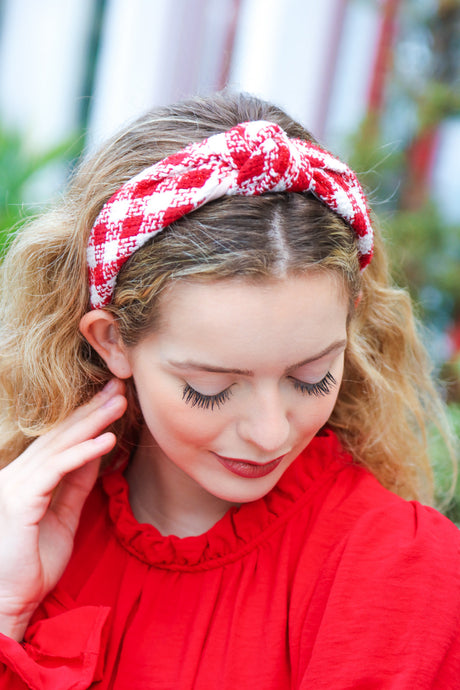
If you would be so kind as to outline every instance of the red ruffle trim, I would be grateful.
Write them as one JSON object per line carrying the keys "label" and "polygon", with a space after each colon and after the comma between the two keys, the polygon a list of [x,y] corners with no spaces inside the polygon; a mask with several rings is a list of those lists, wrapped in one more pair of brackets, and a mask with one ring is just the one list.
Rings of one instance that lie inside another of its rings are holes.
{"label": "red ruffle trim", "polygon": [[350,463],[350,458],[344,455],[336,436],[329,430],[315,437],[304,452],[291,465],[271,492],[257,501],[230,509],[208,532],[198,536],[182,538],[173,535],[164,536],[152,525],[139,523],[133,515],[129,502],[129,488],[121,470],[110,472],[101,477],[103,488],[109,499],[109,513],[117,538],[127,550],[148,564],[174,570],[207,569],[221,566],[223,561],[233,561],[241,557],[248,550],[254,548],[254,540],[263,540],[275,529],[289,519],[293,511],[300,509],[309,498],[309,488],[324,472],[325,478],[343,466],[345,461]]}

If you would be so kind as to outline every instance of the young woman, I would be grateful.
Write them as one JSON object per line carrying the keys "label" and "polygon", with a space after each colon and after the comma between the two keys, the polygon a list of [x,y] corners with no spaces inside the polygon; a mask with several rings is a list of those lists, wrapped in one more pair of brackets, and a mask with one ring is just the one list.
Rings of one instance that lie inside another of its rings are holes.
{"label": "young woman", "polygon": [[249,96],[222,94],[153,111],[132,125],[81,166],[61,204],[20,232],[3,264],[1,359],[2,412],[0,498],[0,689],[137,688],[335,688],[454,688],[460,686],[460,538],[457,528],[427,504],[434,502],[425,433],[443,415],[406,294],[390,284],[381,240],[354,172],[313,142],[310,134],[277,108]]}

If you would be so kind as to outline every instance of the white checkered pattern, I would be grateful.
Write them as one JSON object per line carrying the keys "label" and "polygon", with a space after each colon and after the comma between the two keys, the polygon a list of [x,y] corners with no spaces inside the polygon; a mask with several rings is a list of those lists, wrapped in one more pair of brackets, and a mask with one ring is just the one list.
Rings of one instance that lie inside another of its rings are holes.
{"label": "white checkered pattern", "polygon": [[373,232],[364,193],[354,173],[343,163],[316,145],[306,141],[289,138],[278,125],[263,121],[256,121],[241,124],[224,133],[212,136],[203,142],[192,144],[183,150],[149,167],[127,182],[105,203],[91,231],[87,255],[89,271],[91,308],[101,308],[110,302],[119,270],[129,256],[153,236],[184,215],[212,200],[227,195],[255,196],[268,192],[309,191],[345,220],[356,231],[361,269],[371,261],[373,246]]}

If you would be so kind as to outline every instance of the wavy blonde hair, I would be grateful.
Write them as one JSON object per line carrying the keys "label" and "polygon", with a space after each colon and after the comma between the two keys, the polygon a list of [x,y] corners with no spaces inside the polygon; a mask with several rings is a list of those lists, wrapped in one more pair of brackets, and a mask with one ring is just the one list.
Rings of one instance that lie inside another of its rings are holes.
{"label": "wavy blonde hair", "polygon": [[[212,281],[240,277],[253,281],[317,270],[331,271],[342,278],[350,297],[349,342],[346,350],[344,379],[329,423],[356,461],[368,467],[384,486],[404,497],[433,502],[433,490],[426,431],[433,422],[443,428],[443,407],[431,379],[429,362],[421,345],[408,294],[392,285],[378,228],[373,261],[362,275],[359,270],[354,232],[335,214],[309,194],[302,193],[272,193],[257,197],[227,197],[214,201],[181,219],[136,252],[122,268],[109,311],[116,317],[124,343],[132,347],[157,326],[161,316],[162,292],[179,279]],[[111,140],[98,154],[82,163],[59,206],[24,226],[4,259],[1,275],[0,392],[3,402],[0,424],[0,463],[12,461],[36,436],[43,434],[91,396],[112,374],[79,332],[79,321],[88,308],[86,247],[89,231],[104,202],[126,181],[151,164],[191,143],[249,120],[267,120],[278,123],[290,137],[312,140],[311,135],[275,106],[246,95],[222,93],[206,98],[198,98],[148,113]],[[133,387],[127,415],[115,427],[122,442],[129,429],[141,422]]]}

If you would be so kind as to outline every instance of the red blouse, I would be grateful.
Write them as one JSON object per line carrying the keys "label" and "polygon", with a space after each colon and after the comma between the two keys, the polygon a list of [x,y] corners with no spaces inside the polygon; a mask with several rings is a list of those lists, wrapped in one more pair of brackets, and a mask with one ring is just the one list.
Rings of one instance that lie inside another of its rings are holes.
{"label": "red blouse", "polygon": [[91,494],[84,509],[72,558],[59,584],[37,610],[22,644],[0,635],[0,690],[155,689],[283,690],[289,688],[304,690],[386,689],[403,690],[460,688],[460,531],[433,509],[406,502],[381,487],[372,475],[356,465],[341,450],[334,434],[316,437],[265,498],[230,510],[209,532],[193,538],[162,537],[154,527],[137,523],[130,509],[127,484],[121,472],[106,474]]}

